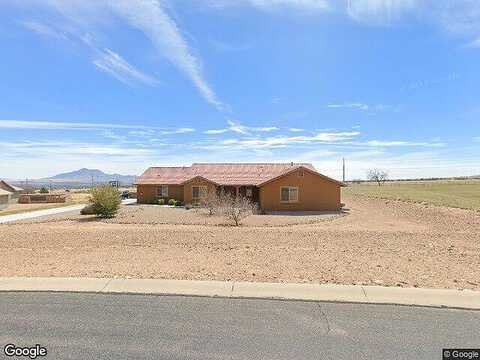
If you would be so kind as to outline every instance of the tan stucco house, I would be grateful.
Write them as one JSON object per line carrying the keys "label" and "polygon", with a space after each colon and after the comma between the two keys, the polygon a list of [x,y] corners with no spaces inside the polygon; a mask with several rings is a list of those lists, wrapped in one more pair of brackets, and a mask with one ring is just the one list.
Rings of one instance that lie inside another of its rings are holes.
{"label": "tan stucco house", "polygon": [[187,204],[193,204],[197,202],[211,190],[224,191],[248,197],[262,209],[268,211],[283,211],[300,210],[304,211],[337,210],[341,208],[341,188],[345,184],[317,172],[311,164],[303,163],[195,163],[188,167],[150,167],[136,181],[138,203],[154,203],[161,199],[174,199]]}
{"label": "tan stucco house", "polygon": [[0,180],[0,189],[4,190],[10,193],[12,198],[18,198],[21,193],[25,191],[21,188],[8,183],[6,181],[2,180]]}
{"label": "tan stucco house", "polygon": [[11,193],[2,189],[0,189],[0,210],[8,207],[10,202]]}

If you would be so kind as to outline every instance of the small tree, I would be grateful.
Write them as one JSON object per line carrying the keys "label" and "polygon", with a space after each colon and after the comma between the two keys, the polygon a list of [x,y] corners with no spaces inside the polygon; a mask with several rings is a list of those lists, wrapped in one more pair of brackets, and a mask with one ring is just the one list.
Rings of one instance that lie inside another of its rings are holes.
{"label": "small tree", "polygon": [[388,172],[383,170],[377,169],[369,169],[367,173],[367,178],[368,180],[377,182],[378,186],[381,186],[388,178]]}
{"label": "small tree", "polygon": [[100,186],[92,189],[90,202],[92,205],[94,214],[99,217],[108,218],[113,218],[118,211],[121,203],[121,199],[117,189],[111,186]]}
{"label": "small tree", "polygon": [[49,191],[46,187],[42,187],[40,190],[40,193],[43,194],[48,194],[49,192]]}
{"label": "small tree", "polygon": [[253,214],[255,206],[248,198],[241,196],[235,196],[228,194],[222,193],[219,197],[219,207],[223,214],[226,219],[233,222],[235,226],[239,226],[241,224],[242,220]]}
{"label": "small tree", "polygon": [[215,189],[209,189],[205,197],[202,198],[200,202],[200,206],[204,208],[208,209],[209,213],[210,216],[214,215],[219,209],[220,205],[220,196]]}

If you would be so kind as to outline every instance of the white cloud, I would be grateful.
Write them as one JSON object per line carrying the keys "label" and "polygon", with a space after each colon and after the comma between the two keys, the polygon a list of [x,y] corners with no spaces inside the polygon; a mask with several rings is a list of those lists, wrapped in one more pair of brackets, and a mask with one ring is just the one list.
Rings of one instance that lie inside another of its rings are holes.
{"label": "white cloud", "polygon": [[350,17],[359,22],[377,25],[384,25],[389,24],[397,20],[406,13],[414,9],[419,1],[417,0],[353,0],[347,2],[347,12]]}
{"label": "white cloud", "polygon": [[101,57],[93,61],[94,65],[99,69],[107,73],[122,82],[130,85],[134,81],[138,81],[148,85],[153,86],[157,84],[157,80],[150,76],[143,73],[130,64],[118,54],[107,48],[101,53]]}
{"label": "white cloud", "polygon": [[205,134],[213,135],[218,134],[222,134],[228,132],[232,132],[240,134],[245,135],[256,132],[269,132],[279,130],[279,128],[274,126],[266,127],[255,127],[245,126],[236,121],[231,120],[227,120],[228,127],[223,129],[212,129],[204,131]]}
{"label": "white cloud", "polygon": [[288,129],[290,132],[301,132],[305,131],[304,129],[300,128],[296,128],[293,127]]}
{"label": "white cloud", "polygon": [[138,129],[145,128],[145,126],[139,125],[124,125],[118,124],[96,123],[74,122],[62,122],[40,121],[9,120],[0,120],[0,128],[15,129],[34,129],[57,130],[63,130],[67,129],[76,130],[108,129],[118,128],[131,129]]}
{"label": "white cloud", "polygon": [[[67,2],[62,0],[30,0],[29,3],[55,10],[62,15],[70,28],[74,29],[73,33],[89,47],[96,47],[94,38],[91,34],[101,34],[102,39],[107,37],[98,28],[107,29],[111,22],[112,15],[124,20],[132,27],[141,31],[153,44],[159,53],[186,75],[206,100],[220,110],[227,108],[218,98],[214,91],[205,79],[200,61],[193,53],[176,23],[166,10],[166,2],[158,0],[106,0],[90,1],[72,0]],[[125,81],[125,72],[137,79],[151,83],[151,78],[137,71],[131,66],[125,67],[126,63],[112,54],[105,52],[103,60],[95,60],[95,65],[122,81]],[[117,75],[120,68],[123,76]],[[84,34],[91,35],[85,39]]]}
{"label": "white cloud", "polygon": [[428,147],[442,147],[446,145],[440,142],[422,142],[400,141],[392,141],[376,140],[372,140],[364,143],[365,145],[375,147],[396,147],[405,146]]}
{"label": "white cloud", "polygon": [[102,135],[109,138],[120,140],[126,138],[114,133],[109,130],[116,129],[132,129],[128,133],[130,136],[145,137],[161,134],[159,135],[181,134],[195,132],[195,129],[189,127],[171,128],[162,128],[142,125],[126,124],[95,123],[79,122],[63,122],[41,121],[7,120],[0,120],[0,128],[9,129],[40,130],[70,130],[74,131],[79,130],[103,130]]}
{"label": "white cloud", "polygon": [[194,56],[176,23],[166,12],[160,1],[152,0],[109,0],[108,3],[114,11],[129,22],[134,27],[142,31],[153,43],[162,55],[166,58],[186,75],[194,84],[205,99],[210,103],[219,109],[224,109],[223,104],[218,100],[217,96],[205,79],[199,60]]}
{"label": "white cloud", "polygon": [[369,110],[369,105],[362,103],[332,103],[327,105],[328,108],[341,108],[339,109],[346,108],[356,109],[360,110],[365,111]]}
{"label": "white cloud", "polygon": [[19,21],[19,24],[26,28],[27,29],[36,33],[39,35],[44,36],[50,37],[58,39],[63,39],[63,40],[67,39],[66,35],[63,32],[43,23],[35,21]]}
{"label": "white cloud", "polygon": [[324,11],[330,8],[328,0],[248,0],[249,3],[255,7],[264,10],[271,10],[281,8],[292,8],[305,10]]}
{"label": "white cloud", "polygon": [[191,128],[190,128],[185,127],[176,129],[168,130],[164,130],[159,133],[163,135],[177,134],[181,134],[195,132],[195,129]]}
{"label": "white cloud", "polygon": [[331,8],[329,0],[239,0],[235,1],[229,0],[206,0],[206,4],[212,7],[221,8],[232,6],[239,6],[244,5],[251,6],[257,9],[268,12],[283,9],[291,9],[303,11],[308,11],[323,12],[328,10]]}
{"label": "white cloud", "polygon": [[480,48],[480,38],[477,39],[468,44],[468,46],[476,48]]}
{"label": "white cloud", "polygon": [[211,148],[222,147],[242,149],[250,149],[283,148],[301,144],[310,144],[314,143],[321,144],[319,143],[331,144],[349,140],[351,140],[361,134],[355,131],[356,132],[321,132],[311,136],[289,136],[283,135],[271,137],[263,138],[256,137],[252,138],[232,139],[227,139],[213,144],[207,144],[206,147]]}

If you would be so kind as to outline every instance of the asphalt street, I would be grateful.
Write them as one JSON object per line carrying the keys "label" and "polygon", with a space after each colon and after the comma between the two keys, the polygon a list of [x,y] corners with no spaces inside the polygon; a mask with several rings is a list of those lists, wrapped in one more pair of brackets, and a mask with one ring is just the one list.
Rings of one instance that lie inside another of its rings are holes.
{"label": "asphalt street", "polygon": [[39,344],[47,349],[47,359],[296,359],[442,359],[442,348],[480,348],[480,311],[474,311],[397,306],[265,300],[230,299],[172,296],[117,295],[68,293],[24,293],[0,293],[0,329],[1,358],[10,358],[3,353],[4,346],[10,343],[24,347]]}

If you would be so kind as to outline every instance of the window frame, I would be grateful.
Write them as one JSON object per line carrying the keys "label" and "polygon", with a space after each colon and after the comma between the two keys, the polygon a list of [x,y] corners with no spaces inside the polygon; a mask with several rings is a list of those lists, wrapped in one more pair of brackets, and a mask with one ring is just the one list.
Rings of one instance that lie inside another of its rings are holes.
{"label": "window frame", "polygon": [[[208,192],[208,186],[204,185],[192,185],[192,200],[201,200],[199,199],[205,198]],[[194,188],[199,188],[199,191],[198,195],[200,196],[196,197],[194,195]],[[204,189],[203,196],[202,198],[202,188]]]}
{"label": "window frame", "polygon": [[[299,201],[299,187],[295,186],[280,186],[280,202],[283,203],[298,203]],[[284,200],[282,199],[282,195],[283,189],[288,189],[288,200]],[[292,190],[295,190],[296,192],[296,199],[292,200],[291,196]]]}
{"label": "window frame", "polygon": [[[168,198],[169,190],[168,185],[164,184],[163,185],[159,185],[157,188],[157,197],[160,198]],[[164,189],[166,189],[166,196],[163,190]]]}

